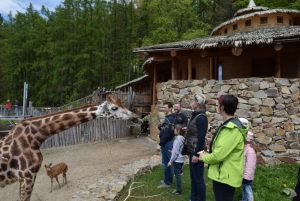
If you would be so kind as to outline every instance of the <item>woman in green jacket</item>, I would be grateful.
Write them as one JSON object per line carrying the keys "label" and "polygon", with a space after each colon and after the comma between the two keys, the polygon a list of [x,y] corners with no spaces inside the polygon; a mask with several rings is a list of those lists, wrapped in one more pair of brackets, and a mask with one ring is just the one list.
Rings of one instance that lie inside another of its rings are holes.
{"label": "woman in green jacket", "polygon": [[213,189],[216,201],[233,201],[234,193],[236,187],[240,187],[242,183],[244,167],[244,142],[246,138],[246,134],[249,128],[243,126],[239,119],[234,117],[234,114],[237,108],[238,100],[235,96],[231,95],[223,95],[218,98],[218,112],[222,115],[224,122],[218,129],[212,140],[209,153],[199,152],[199,159],[208,164],[209,164],[208,177],[213,180]]}

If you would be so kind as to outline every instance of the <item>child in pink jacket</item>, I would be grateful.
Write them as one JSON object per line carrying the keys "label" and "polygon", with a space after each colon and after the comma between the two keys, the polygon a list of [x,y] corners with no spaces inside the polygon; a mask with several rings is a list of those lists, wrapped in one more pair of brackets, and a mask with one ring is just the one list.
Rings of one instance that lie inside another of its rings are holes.
{"label": "child in pink jacket", "polygon": [[253,201],[254,199],[252,189],[252,180],[253,182],[256,166],[256,152],[254,148],[253,149],[252,144],[253,138],[254,140],[253,133],[250,131],[248,131],[248,132],[244,149],[245,162],[244,171],[244,176],[242,186],[243,191],[242,196],[242,201]]}

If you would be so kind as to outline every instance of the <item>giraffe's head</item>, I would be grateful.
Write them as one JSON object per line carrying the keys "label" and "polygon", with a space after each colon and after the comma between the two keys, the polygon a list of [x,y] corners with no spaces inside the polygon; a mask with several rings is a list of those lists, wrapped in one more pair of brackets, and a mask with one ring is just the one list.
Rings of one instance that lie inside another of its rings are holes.
{"label": "giraffe's head", "polygon": [[112,117],[124,119],[131,119],[136,117],[136,114],[135,114],[127,109],[127,108],[123,106],[120,100],[110,95],[109,94],[106,98],[106,101],[101,104],[98,108],[96,112],[96,115],[102,117]]}

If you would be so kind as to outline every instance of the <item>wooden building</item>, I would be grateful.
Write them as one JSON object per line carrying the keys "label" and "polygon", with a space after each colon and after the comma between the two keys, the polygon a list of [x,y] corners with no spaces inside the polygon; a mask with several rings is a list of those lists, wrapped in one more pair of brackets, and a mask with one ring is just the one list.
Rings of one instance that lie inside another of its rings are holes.
{"label": "wooden building", "polygon": [[206,79],[227,80],[233,78],[264,77],[300,78],[300,11],[288,9],[270,9],[266,7],[256,6],[253,0],[250,0],[248,7],[237,11],[233,18],[221,24],[212,30],[211,37],[200,38],[187,41],[183,41],[161,44],[134,49],[134,51],[145,58],[144,69],[149,76],[147,84],[152,92],[152,105],[156,105],[156,84],[160,82],[165,82],[169,80],[181,80]]}
{"label": "wooden building", "polygon": [[114,89],[119,90],[120,90],[128,92],[128,97],[131,97],[129,103],[130,102],[129,108],[137,113],[149,113],[151,109],[152,97],[152,89],[150,84],[150,77],[146,74],[142,76],[123,84],[118,86]]}

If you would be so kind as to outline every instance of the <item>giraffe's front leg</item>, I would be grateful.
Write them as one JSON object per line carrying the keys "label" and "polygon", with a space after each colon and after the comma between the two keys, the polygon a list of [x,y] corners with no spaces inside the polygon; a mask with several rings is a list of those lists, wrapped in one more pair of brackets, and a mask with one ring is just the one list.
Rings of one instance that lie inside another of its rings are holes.
{"label": "giraffe's front leg", "polygon": [[24,179],[20,181],[20,201],[30,201],[31,195],[33,188],[35,179]]}

